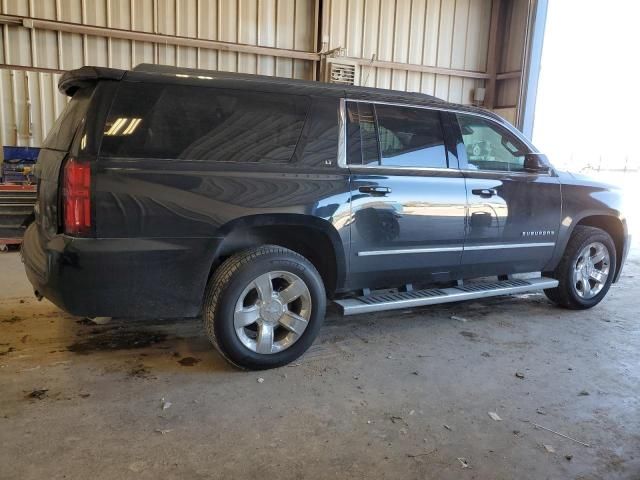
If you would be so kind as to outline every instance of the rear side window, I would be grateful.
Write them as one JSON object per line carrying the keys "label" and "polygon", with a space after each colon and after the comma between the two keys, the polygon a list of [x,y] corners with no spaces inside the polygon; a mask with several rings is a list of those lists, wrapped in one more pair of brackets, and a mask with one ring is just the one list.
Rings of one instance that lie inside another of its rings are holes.
{"label": "rear side window", "polygon": [[443,133],[439,112],[426,109],[357,102],[349,102],[347,106],[348,122],[348,160],[350,164],[375,165],[411,168],[446,168],[447,164]]}
{"label": "rear side window", "polygon": [[43,148],[64,151],[68,150],[79,126],[88,108],[95,87],[88,87],[77,90],[61,114],[43,142]]}
{"label": "rear side window", "polygon": [[101,151],[102,155],[120,157],[185,159],[230,162],[268,162],[285,163],[291,159],[302,130],[309,106],[308,97],[267,93],[244,92],[206,87],[124,83],[120,88],[106,122]]}

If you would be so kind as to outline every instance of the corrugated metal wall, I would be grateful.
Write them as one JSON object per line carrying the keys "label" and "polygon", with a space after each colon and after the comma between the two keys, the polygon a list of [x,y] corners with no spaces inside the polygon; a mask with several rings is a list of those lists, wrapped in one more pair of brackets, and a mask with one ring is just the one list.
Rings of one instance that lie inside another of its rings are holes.
{"label": "corrugated metal wall", "polygon": [[[293,50],[300,52],[316,52],[318,36],[324,51],[342,47],[344,55],[361,60],[359,84],[428,93],[453,102],[471,104],[474,90],[485,85],[492,5],[491,0],[0,0],[0,15],[18,16],[131,31]],[[174,45],[168,43],[117,38],[104,34],[71,33],[50,28],[27,28],[20,23],[0,23],[0,145],[39,146],[67,100],[57,92],[58,72],[84,65],[99,65],[128,69],[143,62],[313,79],[318,66],[316,61],[267,55]],[[529,0],[504,0],[504,44],[498,64],[498,73],[518,72],[521,67]],[[512,121],[516,120],[521,78],[516,76],[498,81],[496,91],[496,110]],[[378,61],[440,68],[444,74],[367,65],[372,58]],[[469,75],[449,74],[448,69],[465,73]]]}
{"label": "corrugated metal wall", "polygon": [[[498,71],[504,73],[521,72],[523,67],[523,56],[527,34],[526,25],[529,14],[529,2],[525,0],[508,1],[505,10],[505,20],[502,43],[504,47],[501,52]],[[508,78],[498,83],[496,91],[497,95],[495,111],[513,123],[517,123],[518,117],[518,104],[520,96],[521,77]]]}
{"label": "corrugated metal wall", "polygon": [[[58,71],[92,65],[129,69],[140,63],[154,63],[308,79],[313,79],[313,61],[163,44],[45,30],[8,24],[1,26],[0,63],[4,64],[0,72],[0,145],[38,146],[65,104],[65,98],[57,92]],[[308,52],[316,51],[316,0],[2,0],[0,14],[53,20],[95,26],[290,49]],[[22,66],[13,70],[7,66]],[[35,69],[50,69],[39,72]]]}
{"label": "corrugated metal wall", "polygon": [[[329,49],[343,48],[347,57],[457,70],[478,74],[476,79],[450,74],[427,73],[399,68],[383,68],[362,64],[359,72],[361,85],[426,93],[449,101],[466,104],[472,104],[475,88],[484,87],[487,68],[492,4],[492,0],[325,0],[323,11],[323,33]],[[502,4],[500,49],[497,67],[499,78],[496,87],[496,101],[494,110],[512,122],[516,123],[521,80],[520,76],[526,37],[526,27],[530,6],[530,0],[503,0]]]}
{"label": "corrugated metal wall", "polygon": [[[378,60],[481,72],[486,71],[491,5],[491,0],[327,0],[323,10],[330,49],[341,47],[345,49],[348,57],[371,59],[373,55]],[[363,65],[360,71],[362,85],[422,92],[455,102],[468,104],[472,102],[472,93],[475,88],[484,84],[482,80],[395,69],[370,67]]]}

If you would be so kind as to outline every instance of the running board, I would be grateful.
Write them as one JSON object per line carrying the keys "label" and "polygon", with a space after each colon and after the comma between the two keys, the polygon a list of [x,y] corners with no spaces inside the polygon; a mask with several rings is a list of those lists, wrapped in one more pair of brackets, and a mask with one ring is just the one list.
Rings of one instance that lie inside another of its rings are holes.
{"label": "running board", "polygon": [[344,316],[350,315],[407,308],[490,297],[558,287],[558,280],[543,277],[529,279],[513,279],[488,283],[467,283],[463,285],[449,288],[416,290],[404,292],[375,294],[353,298],[348,298],[334,301],[342,310]]}

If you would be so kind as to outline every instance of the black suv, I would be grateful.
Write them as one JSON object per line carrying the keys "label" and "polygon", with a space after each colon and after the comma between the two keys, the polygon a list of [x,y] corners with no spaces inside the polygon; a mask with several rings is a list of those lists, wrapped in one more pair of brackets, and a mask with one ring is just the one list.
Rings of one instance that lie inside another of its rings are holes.
{"label": "black suv", "polygon": [[131,71],[86,67],[64,74],[58,87],[72,99],[47,138],[37,163],[38,191],[35,220],[26,233],[22,252],[27,274],[36,291],[70,313],[85,316],[170,317],[202,315],[207,334],[219,351],[234,365],[255,369],[277,367],[295,359],[310,346],[322,323],[328,296],[348,315],[542,289],[553,302],[576,310],[598,304],[619,276],[630,243],[619,192],[612,187],[556,171],[519,132],[495,114],[479,109],[451,104],[426,95],[230,73],[142,65]]}

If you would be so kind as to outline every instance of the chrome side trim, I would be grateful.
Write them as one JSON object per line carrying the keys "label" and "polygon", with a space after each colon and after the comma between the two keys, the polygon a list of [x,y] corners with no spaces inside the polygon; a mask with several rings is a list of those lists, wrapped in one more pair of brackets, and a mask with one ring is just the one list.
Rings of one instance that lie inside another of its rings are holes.
{"label": "chrome side trim", "polygon": [[378,251],[361,251],[357,253],[357,256],[369,256],[390,255],[405,254],[428,253],[436,253],[462,251],[495,250],[505,249],[524,248],[555,247],[555,242],[539,242],[537,243],[518,243],[512,244],[490,245],[457,246],[451,247],[416,248],[408,249],[376,250]]}
{"label": "chrome side trim", "polygon": [[362,251],[357,253],[357,256],[366,256],[389,255],[403,254],[426,253],[433,253],[446,252],[463,251],[463,246],[457,247],[442,247],[426,248],[404,249],[390,250],[368,251]]}
{"label": "chrome side trim", "polygon": [[374,165],[370,166],[364,165],[349,165],[350,169],[354,170],[358,169],[363,170],[382,170],[390,172],[402,172],[413,171],[454,172],[459,173],[462,177],[466,173],[473,173],[492,176],[498,178],[502,178],[506,176],[523,177],[540,177],[555,176],[550,173],[535,173],[520,171],[483,170],[461,169],[457,167],[440,168],[434,167],[402,167],[394,166]]}
{"label": "chrome side trim", "polygon": [[350,165],[349,167],[353,172],[370,170],[374,169],[387,171],[392,172],[404,172],[405,175],[407,171],[426,172],[440,172],[453,173],[462,178],[462,171],[457,168],[449,168],[441,167],[443,168],[433,167],[409,167],[387,166],[377,165],[373,166],[357,165]]}
{"label": "chrome side trim", "polygon": [[476,173],[484,175],[494,176],[498,178],[502,178],[506,176],[543,177],[554,177],[555,175],[550,172],[548,173],[542,172],[532,173],[534,172],[519,171],[497,170],[467,169],[460,169],[460,171],[466,174],[472,174]]}
{"label": "chrome side trim", "polygon": [[337,161],[338,167],[343,168],[347,168],[346,141],[346,100],[343,98],[341,98],[339,104],[339,110],[338,114],[339,122],[339,135],[338,144]]}
{"label": "chrome side trim", "polygon": [[543,277],[529,279],[514,287],[510,282],[498,282],[489,288],[483,289],[464,290],[455,287],[439,289],[440,295],[425,295],[421,296],[419,291],[416,295],[401,300],[367,303],[357,298],[348,298],[334,301],[342,310],[343,316],[407,308],[428,305],[438,304],[496,296],[520,293],[536,290],[554,288],[558,286],[558,280]]}
{"label": "chrome side trim", "polygon": [[555,246],[555,242],[539,242],[537,243],[521,243],[498,245],[482,245],[464,246],[464,251],[490,250],[505,249],[524,248],[549,247]]}

